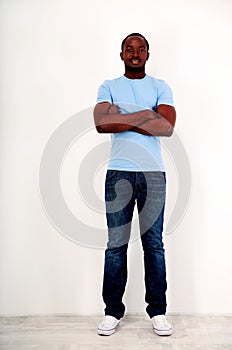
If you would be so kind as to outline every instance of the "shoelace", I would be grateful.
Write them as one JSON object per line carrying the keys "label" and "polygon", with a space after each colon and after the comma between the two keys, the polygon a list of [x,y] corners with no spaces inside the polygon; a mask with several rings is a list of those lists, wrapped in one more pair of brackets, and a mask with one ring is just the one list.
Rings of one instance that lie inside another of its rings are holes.
{"label": "shoelace", "polygon": [[157,322],[157,325],[162,326],[168,326],[168,323],[164,315],[159,315],[155,317],[155,321]]}
{"label": "shoelace", "polygon": [[114,318],[113,320],[112,316],[110,316],[106,315],[106,317],[105,315],[102,323],[107,326],[108,325],[112,325],[113,321],[114,323]]}

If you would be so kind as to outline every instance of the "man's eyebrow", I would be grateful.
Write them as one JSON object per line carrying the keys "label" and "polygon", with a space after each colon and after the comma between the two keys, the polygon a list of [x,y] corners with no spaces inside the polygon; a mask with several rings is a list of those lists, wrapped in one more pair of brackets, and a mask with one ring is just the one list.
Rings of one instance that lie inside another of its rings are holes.
{"label": "man's eyebrow", "polygon": [[[133,46],[129,45],[127,45],[126,48],[133,48]],[[143,45],[139,46],[139,48],[146,48],[144,47],[146,46]]]}

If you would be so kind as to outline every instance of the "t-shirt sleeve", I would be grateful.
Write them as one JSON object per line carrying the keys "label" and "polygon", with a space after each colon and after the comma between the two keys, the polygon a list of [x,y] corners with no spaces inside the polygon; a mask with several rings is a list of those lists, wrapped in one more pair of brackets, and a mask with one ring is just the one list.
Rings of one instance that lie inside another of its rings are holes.
{"label": "t-shirt sleeve", "polygon": [[166,82],[162,81],[161,85],[160,83],[159,91],[158,95],[157,106],[161,104],[164,104],[174,106],[173,95],[172,91],[170,87]]}
{"label": "t-shirt sleeve", "polygon": [[108,102],[112,104],[113,103],[111,94],[108,82],[106,81],[104,81],[103,84],[101,84],[98,90],[97,97],[97,103],[104,102]]}

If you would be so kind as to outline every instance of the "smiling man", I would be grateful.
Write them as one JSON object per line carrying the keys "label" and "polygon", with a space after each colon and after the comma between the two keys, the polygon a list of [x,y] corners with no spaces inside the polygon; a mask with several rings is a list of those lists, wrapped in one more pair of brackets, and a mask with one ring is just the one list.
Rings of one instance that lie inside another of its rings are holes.
{"label": "smiling man", "polygon": [[176,113],[173,104],[172,91],[165,81],[150,76],[145,73],[145,66],[149,56],[149,45],[145,37],[139,33],[131,33],[122,42],[120,57],[124,63],[125,69],[124,75],[116,79],[104,81],[98,92],[97,103],[94,110],[94,117],[96,128],[99,133],[111,133],[111,151],[105,183],[105,192],[106,212],[108,231],[108,241],[105,253],[105,260],[103,284],[103,299],[106,306],[104,320],[98,325],[98,335],[110,335],[114,333],[125,313],[125,306],[122,300],[127,282],[127,250],[130,237],[131,224],[135,203],[137,204],[141,239],[144,255],[145,283],[146,291],[145,300],[148,304],[146,310],[156,334],[161,335],[171,335],[173,330],[165,315],[166,311],[166,292],[167,286],[164,248],[162,239],[166,189],[166,183],[165,170],[161,153],[159,137],[171,137],[175,125]]}

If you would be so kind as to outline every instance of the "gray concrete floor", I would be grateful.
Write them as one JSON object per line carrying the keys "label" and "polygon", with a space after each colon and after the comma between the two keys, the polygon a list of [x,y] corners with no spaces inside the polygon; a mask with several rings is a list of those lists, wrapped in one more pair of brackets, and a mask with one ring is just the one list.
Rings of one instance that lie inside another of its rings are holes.
{"label": "gray concrete floor", "polygon": [[0,317],[0,350],[83,350],[126,350],[130,349],[137,350],[200,350],[232,350],[232,316],[219,316],[199,315],[197,316],[167,316],[168,320],[173,324],[174,332],[172,336],[165,337],[161,337],[155,334],[152,329],[151,322],[147,316],[125,316],[122,320],[115,334],[111,336],[99,336],[96,331],[97,326],[103,317],[46,316],[14,317]]}

